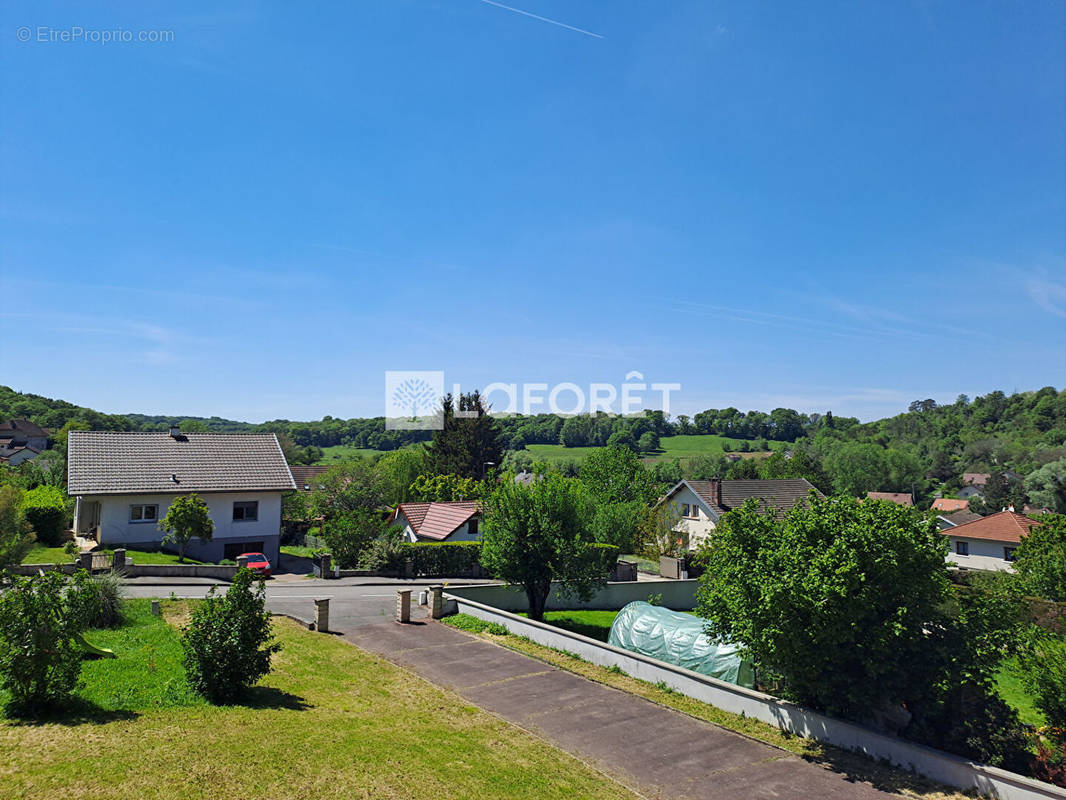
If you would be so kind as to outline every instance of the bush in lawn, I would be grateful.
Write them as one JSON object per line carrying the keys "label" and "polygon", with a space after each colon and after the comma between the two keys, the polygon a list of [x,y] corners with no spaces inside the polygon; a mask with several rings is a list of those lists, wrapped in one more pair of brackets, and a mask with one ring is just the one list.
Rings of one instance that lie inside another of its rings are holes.
{"label": "bush in lawn", "polygon": [[781,692],[789,699],[836,714],[863,719],[899,707],[927,677],[927,627],[942,617],[940,607],[949,593],[945,564],[946,545],[934,522],[911,509],[887,503],[861,503],[851,498],[820,499],[812,493],[806,503],[797,504],[782,521],[762,512],[753,500],[724,516],[714,536],[699,554],[706,570],[700,579],[698,612],[709,620],[714,634],[742,645],[760,668],[782,676]]}
{"label": "bush in lawn", "polygon": [[86,621],[89,628],[108,628],[117,627],[123,621],[124,587],[120,575],[114,572],[107,572],[93,577],[85,585],[87,607],[86,612]]}
{"label": "bush in lawn", "polygon": [[26,492],[22,499],[23,512],[40,543],[49,546],[59,546],[65,538],[66,526],[66,498],[58,487],[44,485]]}
{"label": "bush in lawn", "polygon": [[213,586],[203,602],[194,609],[189,623],[183,629],[184,664],[190,685],[214,704],[232,702],[270,671],[271,656],[282,648],[272,638],[270,615],[265,610],[265,591],[262,580],[257,581],[251,570],[241,569],[236,572],[232,584],[223,597],[217,597]]}
{"label": "bush in lawn", "polygon": [[12,565],[19,564],[32,547],[34,539],[30,524],[26,521],[21,503],[22,491],[13,486],[2,486],[0,490],[0,570]]}
{"label": "bush in lawn", "polygon": [[58,572],[28,578],[14,578],[10,587],[0,594],[0,686],[9,693],[7,712],[14,715],[31,715],[61,706],[75,689],[81,670],[82,651],[73,638],[84,630],[92,598],[87,587],[90,577],[80,570],[71,581]]}

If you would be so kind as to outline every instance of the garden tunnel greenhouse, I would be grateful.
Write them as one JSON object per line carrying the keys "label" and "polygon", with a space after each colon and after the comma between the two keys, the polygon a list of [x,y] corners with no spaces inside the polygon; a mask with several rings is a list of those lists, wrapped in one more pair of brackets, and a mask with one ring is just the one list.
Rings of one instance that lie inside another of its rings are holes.
{"label": "garden tunnel greenhouse", "polygon": [[706,620],[692,615],[649,604],[643,601],[635,601],[622,608],[613,622],[608,639],[609,644],[694,671],[723,681],[750,688],[754,687],[754,671],[751,663],[741,658],[738,645],[717,640],[705,633]]}

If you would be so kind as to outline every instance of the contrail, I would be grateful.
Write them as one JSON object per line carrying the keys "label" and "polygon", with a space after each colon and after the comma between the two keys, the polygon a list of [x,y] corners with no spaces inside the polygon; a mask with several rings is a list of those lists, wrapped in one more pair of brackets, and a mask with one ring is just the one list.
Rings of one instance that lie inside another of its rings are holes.
{"label": "contrail", "polygon": [[599,39],[604,39],[602,35],[595,33],[576,27],[548,18],[531,13],[523,10],[505,5],[494,0],[479,0],[481,2],[506,10],[541,21],[566,29]]}

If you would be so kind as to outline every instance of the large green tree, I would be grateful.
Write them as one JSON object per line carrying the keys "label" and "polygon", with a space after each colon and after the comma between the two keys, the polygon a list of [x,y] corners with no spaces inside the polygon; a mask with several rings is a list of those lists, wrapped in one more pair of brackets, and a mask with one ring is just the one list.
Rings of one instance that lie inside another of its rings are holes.
{"label": "large green tree", "polygon": [[862,715],[907,699],[913,689],[916,665],[923,664],[928,627],[947,595],[946,546],[934,522],[911,509],[885,503],[861,503],[851,498],[818,499],[812,495],[808,504],[799,504],[782,520],[760,513],[753,500],[726,515],[701,555],[707,567],[699,588],[699,613],[709,620],[710,631],[742,645],[765,673],[781,676],[781,690],[792,699],[835,713]]}
{"label": "large green tree", "polygon": [[477,480],[484,480],[492,470],[501,465],[504,454],[500,425],[489,413],[489,409],[478,391],[465,393],[456,398],[450,394],[443,399],[443,428],[434,432],[432,442],[427,452],[429,470],[437,474],[452,474]]}
{"label": "large green tree", "polygon": [[[578,481],[553,473],[529,484],[503,483],[484,502],[484,522],[482,528],[481,563],[495,576],[525,590],[530,618],[541,620],[553,581],[562,583],[562,593],[587,598],[606,581],[605,551],[597,547],[591,529],[593,502],[584,486]],[[617,550],[611,547],[606,555],[616,554]]]}

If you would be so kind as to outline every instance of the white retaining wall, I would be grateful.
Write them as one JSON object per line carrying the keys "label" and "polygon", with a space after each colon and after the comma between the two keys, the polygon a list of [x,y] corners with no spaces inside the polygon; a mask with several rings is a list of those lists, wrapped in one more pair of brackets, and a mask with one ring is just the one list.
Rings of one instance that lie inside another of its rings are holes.
{"label": "white retaining wall", "polygon": [[[1066,800],[1066,789],[955,756],[848,722],[841,721],[769,695],[718,680],[565,630],[518,616],[493,604],[491,600],[502,600],[514,610],[526,610],[525,596],[507,587],[490,585],[450,589],[445,595],[445,613],[463,613],[505,626],[510,632],[548,647],[568,651],[590,662],[606,667],[616,666],[631,676],[652,683],[663,683],[681,693],[727,711],[752,717],[796,734],[881,759],[944,784],[966,790],[975,789],[983,795],[1004,800]],[[664,606],[682,608],[667,601],[668,586],[696,581],[647,582],[608,585],[603,591],[607,597],[630,597],[625,602],[647,598],[649,593],[662,593]],[[640,596],[620,590],[625,585],[644,593]],[[566,604],[567,608],[596,608],[605,606]],[[675,590],[679,600],[684,587]]]}

